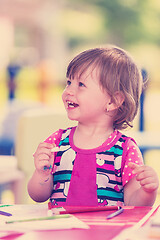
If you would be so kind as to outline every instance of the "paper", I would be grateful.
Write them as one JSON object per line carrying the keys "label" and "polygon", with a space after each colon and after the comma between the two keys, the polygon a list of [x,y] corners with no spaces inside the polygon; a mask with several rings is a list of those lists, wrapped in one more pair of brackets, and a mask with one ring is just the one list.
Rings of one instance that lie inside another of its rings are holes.
{"label": "paper", "polygon": [[47,217],[48,215],[48,205],[46,204],[35,204],[31,205],[27,204],[29,205],[15,205],[6,207],[2,207],[3,210],[12,214],[12,216],[8,217],[0,215],[0,233],[1,233],[0,237],[5,234],[5,230],[7,236],[9,233],[8,231],[13,232],[15,231],[21,233],[21,232],[25,232],[33,230],[46,230],[65,229],[80,228],[87,229],[89,228],[87,224],[84,223],[75,217],[71,215],[69,215],[71,216],[66,218],[66,217],[58,219],[46,220],[27,221],[25,222],[17,222],[6,224],[6,221],[22,220],[26,219]]}
{"label": "paper", "polygon": [[148,230],[148,236],[153,239],[160,239],[160,207],[152,218],[151,216],[151,218],[148,225],[149,225]]}
{"label": "paper", "polygon": [[[157,210],[157,207],[153,208],[139,221],[139,222],[133,226],[124,230],[112,240],[141,240],[160,239],[160,235],[158,236],[158,232],[160,233],[160,226],[159,229],[152,226],[152,223],[155,222],[159,221],[160,223],[160,209]],[[156,210],[156,212],[152,217],[152,215]],[[157,235],[158,237],[157,239]]]}
{"label": "paper", "polygon": [[160,228],[160,207],[155,214],[151,219],[151,226],[156,226]]}

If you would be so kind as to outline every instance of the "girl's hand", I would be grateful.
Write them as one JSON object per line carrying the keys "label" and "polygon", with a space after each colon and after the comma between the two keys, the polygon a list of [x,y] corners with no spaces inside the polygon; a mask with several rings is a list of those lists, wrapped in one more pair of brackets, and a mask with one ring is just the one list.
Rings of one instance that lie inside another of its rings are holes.
{"label": "girl's hand", "polygon": [[45,175],[49,175],[52,169],[54,160],[54,155],[51,151],[52,148],[56,146],[54,144],[49,143],[44,142],[40,143],[35,153],[33,154],[35,166],[37,171],[41,174],[47,176]]}
{"label": "girl's hand", "polygon": [[136,174],[136,180],[140,182],[140,184],[144,190],[145,191],[150,193],[157,190],[159,186],[159,180],[157,174],[153,168],[152,167],[143,165],[144,166],[140,166],[134,163],[131,162],[127,165],[133,170],[133,174]]}

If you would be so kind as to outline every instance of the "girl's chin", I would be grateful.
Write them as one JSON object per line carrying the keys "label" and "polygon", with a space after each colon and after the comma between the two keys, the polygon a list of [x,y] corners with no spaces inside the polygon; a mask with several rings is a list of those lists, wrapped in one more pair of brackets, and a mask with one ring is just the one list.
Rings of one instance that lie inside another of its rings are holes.
{"label": "girl's chin", "polygon": [[73,121],[77,121],[77,119],[73,117],[69,117],[68,115],[68,119]]}
{"label": "girl's chin", "polygon": [[67,112],[67,116],[69,120],[73,120],[78,121],[78,114],[77,114],[73,111],[71,109],[71,111],[67,109],[66,114]]}

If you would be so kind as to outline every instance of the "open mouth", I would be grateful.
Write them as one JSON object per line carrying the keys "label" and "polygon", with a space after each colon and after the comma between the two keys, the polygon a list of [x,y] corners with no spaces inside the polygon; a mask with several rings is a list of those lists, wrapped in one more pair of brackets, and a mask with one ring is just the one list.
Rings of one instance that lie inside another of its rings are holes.
{"label": "open mouth", "polygon": [[73,102],[69,101],[67,101],[68,108],[74,108],[79,106],[79,105]]}

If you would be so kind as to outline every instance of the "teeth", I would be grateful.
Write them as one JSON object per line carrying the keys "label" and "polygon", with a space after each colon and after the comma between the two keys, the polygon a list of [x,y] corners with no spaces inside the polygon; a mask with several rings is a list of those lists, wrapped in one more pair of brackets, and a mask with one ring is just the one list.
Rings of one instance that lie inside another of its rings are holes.
{"label": "teeth", "polygon": [[73,108],[79,105],[75,103],[70,101],[67,101],[67,103],[69,107],[73,107]]}
{"label": "teeth", "polygon": [[73,105],[73,102],[67,101],[68,105]]}

